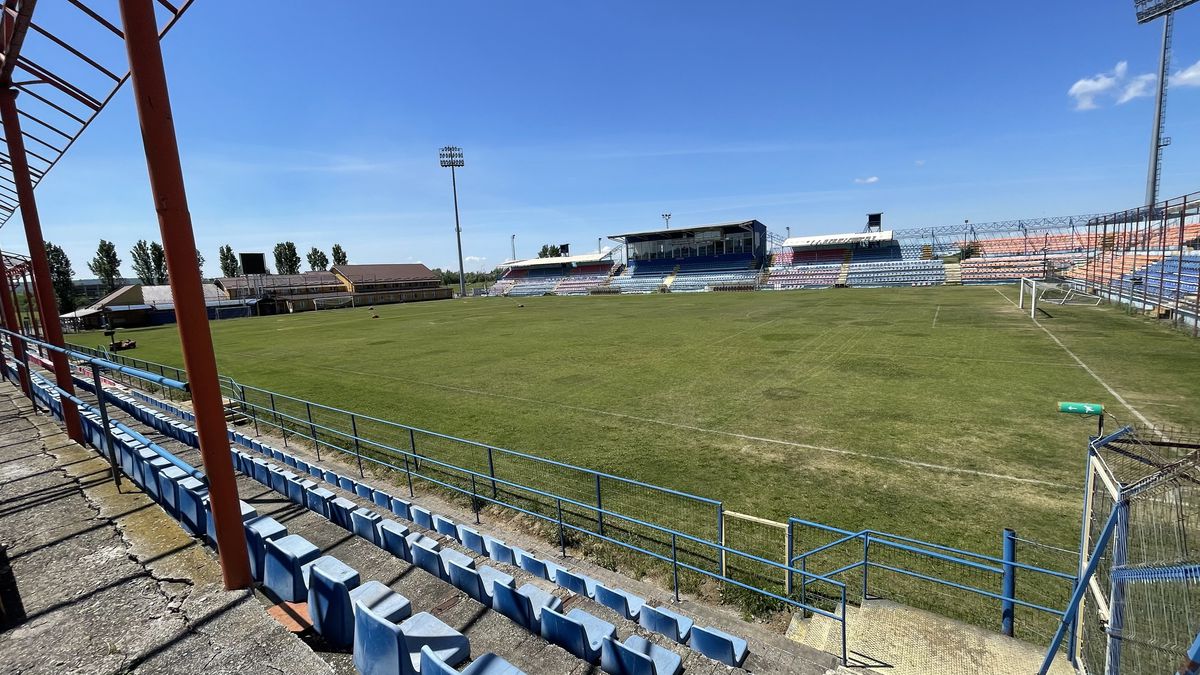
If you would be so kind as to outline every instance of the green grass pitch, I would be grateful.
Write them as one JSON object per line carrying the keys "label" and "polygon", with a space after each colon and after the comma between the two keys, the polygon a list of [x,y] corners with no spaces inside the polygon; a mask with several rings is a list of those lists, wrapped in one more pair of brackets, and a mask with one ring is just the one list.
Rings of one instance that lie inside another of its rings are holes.
{"label": "green grass pitch", "polygon": [[[435,431],[499,445],[722,500],[728,509],[779,520],[795,516],[856,530],[867,527],[997,554],[1002,527],[1014,527],[1021,536],[1071,548],[1077,543],[1086,439],[1095,420],[1055,413],[1057,400],[1100,401],[1124,422],[1137,418],[1065,350],[1073,351],[1098,377],[1154,423],[1198,426],[1200,342],[1114,308],[1050,307],[1040,323],[1062,342],[1062,347],[1014,306],[1016,286],[875,289],[571,298],[485,298],[377,307],[378,320],[365,307],[212,323],[219,368],[239,381]],[[140,346],[129,355],[180,366],[175,326],[121,332]],[[68,336],[72,342],[93,346],[105,342],[99,334]]]}

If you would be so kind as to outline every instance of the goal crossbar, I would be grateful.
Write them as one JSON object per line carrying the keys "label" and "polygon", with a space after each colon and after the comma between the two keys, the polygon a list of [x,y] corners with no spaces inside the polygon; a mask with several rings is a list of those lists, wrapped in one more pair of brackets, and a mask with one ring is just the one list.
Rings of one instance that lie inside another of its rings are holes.
{"label": "goal crossbar", "polygon": [[1018,308],[1024,309],[1028,303],[1031,318],[1036,318],[1037,307],[1039,303],[1047,303],[1059,305],[1081,305],[1096,306],[1100,304],[1103,299],[1099,296],[1083,291],[1069,284],[1022,277],[1020,280]]}

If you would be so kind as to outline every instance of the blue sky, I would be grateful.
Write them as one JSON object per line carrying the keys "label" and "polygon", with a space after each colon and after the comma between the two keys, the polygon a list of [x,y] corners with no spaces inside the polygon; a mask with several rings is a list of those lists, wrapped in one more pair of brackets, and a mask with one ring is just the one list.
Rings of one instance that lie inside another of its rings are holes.
{"label": "blue sky", "polygon": [[[744,2],[344,2],[199,0],[163,43],[197,240],[215,275],[217,246],[268,253],[276,241],[293,240],[301,250],[341,243],[354,263],[422,261],[432,267],[455,265],[449,171],[438,168],[437,148],[448,143],[463,146],[467,164],[458,176],[467,269],[489,269],[509,256],[509,235],[517,234],[518,256],[531,256],[542,243],[570,242],[577,253],[595,248],[598,236],[661,225],[660,213],[670,210],[674,226],[756,217],[774,231],[807,234],[860,230],[869,211],[883,210],[888,228],[1103,211],[1136,206],[1143,197],[1152,103],[1160,27],[1135,25],[1131,1],[854,3]],[[158,237],[135,113],[126,89],[37,189],[46,238],[65,247],[81,277],[100,237],[115,240],[130,274],[127,251],[137,239]],[[1170,108],[1162,193],[1175,196],[1200,187],[1200,117],[1200,7],[1177,19]],[[24,248],[16,219],[0,231],[0,245]]]}

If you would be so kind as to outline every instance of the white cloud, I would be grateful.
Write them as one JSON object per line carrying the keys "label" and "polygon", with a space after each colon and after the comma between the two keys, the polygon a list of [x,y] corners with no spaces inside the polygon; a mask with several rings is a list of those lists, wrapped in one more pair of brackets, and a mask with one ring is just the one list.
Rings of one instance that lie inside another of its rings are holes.
{"label": "white cloud", "polygon": [[[1097,74],[1090,77],[1080,79],[1073,84],[1067,94],[1076,100],[1076,110],[1092,110],[1100,107],[1100,102],[1109,98],[1118,105],[1126,103],[1134,99],[1152,95],[1157,76],[1152,73],[1130,76],[1127,61],[1120,61],[1111,71]],[[1200,80],[1200,72],[1197,72],[1197,79]]]}
{"label": "white cloud", "polygon": [[916,167],[921,167],[925,166],[926,162],[927,161],[923,159],[919,159],[914,161],[914,163]]}
{"label": "white cloud", "polygon": [[1200,60],[1196,63],[1182,70],[1175,73],[1170,79],[1171,86],[1196,87],[1200,87]]}
{"label": "white cloud", "polygon": [[488,258],[481,256],[466,256],[463,260],[467,263],[480,263],[485,262]]}
{"label": "white cloud", "polygon": [[854,181],[857,184],[873,184],[879,181],[879,176],[870,176],[865,178],[855,178]]}

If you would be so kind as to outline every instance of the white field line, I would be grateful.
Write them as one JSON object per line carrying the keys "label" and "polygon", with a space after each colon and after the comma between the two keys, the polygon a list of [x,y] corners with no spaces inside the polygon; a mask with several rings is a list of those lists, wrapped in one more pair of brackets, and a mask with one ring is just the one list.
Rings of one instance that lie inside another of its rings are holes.
{"label": "white field line", "polygon": [[932,323],[932,327],[936,329],[938,317],[940,313],[940,303],[936,308]]}
{"label": "white field line", "polygon": [[[964,361],[986,363],[998,363],[1070,368],[1079,368],[1077,364],[1065,362],[1051,361],[1032,361],[1024,359],[999,359],[968,357],[952,355],[940,355],[904,354],[902,359],[923,359],[941,361]],[[869,352],[855,351],[855,356],[876,356],[893,359],[900,359],[901,355],[885,352]],[[840,351],[830,352],[823,352],[819,350],[787,349],[781,351],[785,351],[809,354],[832,353],[841,353]]]}
{"label": "white field line", "polygon": [[763,322],[736,332],[713,342],[712,344],[718,344],[751,331],[756,330],[781,320],[778,318]]}
{"label": "white field line", "polygon": [[[1052,341],[1062,349],[1086,372],[1101,385],[1116,400],[1136,417],[1140,421],[1157,434],[1159,433],[1154,424],[1135,408],[1072,351],[1055,335],[1047,328],[1034,318],[1033,323],[1050,337]],[[1003,297],[1015,306],[1018,306],[1006,295],[998,289],[994,289]]]}
{"label": "white field line", "polygon": [[626,419],[703,433],[823,452],[879,461],[892,462],[912,467],[1000,480],[1074,490],[1076,487],[1043,480],[941,465],[894,457],[883,456],[854,451],[711,429],[611,411],[536,399],[410,379],[373,372],[356,371],[338,367],[309,363],[308,366],[372,377],[389,379],[458,392],[522,402]]}

